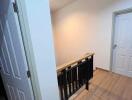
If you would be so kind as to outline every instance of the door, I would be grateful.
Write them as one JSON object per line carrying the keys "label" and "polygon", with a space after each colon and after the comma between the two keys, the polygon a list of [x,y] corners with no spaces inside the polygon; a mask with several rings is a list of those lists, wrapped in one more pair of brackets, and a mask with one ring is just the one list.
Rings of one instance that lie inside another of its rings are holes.
{"label": "door", "polygon": [[17,13],[14,12],[14,10],[13,5],[11,0],[0,0],[0,70],[1,68],[0,73],[1,73],[4,84],[7,94],[9,100],[34,100],[31,85],[30,79],[27,76],[28,67],[27,65],[26,56],[24,50],[20,27],[19,28],[19,23]]}
{"label": "door", "polygon": [[119,74],[127,76],[132,77],[132,12],[128,12],[130,13],[127,13],[116,15],[115,22],[115,35],[114,39],[113,52],[113,71]]}

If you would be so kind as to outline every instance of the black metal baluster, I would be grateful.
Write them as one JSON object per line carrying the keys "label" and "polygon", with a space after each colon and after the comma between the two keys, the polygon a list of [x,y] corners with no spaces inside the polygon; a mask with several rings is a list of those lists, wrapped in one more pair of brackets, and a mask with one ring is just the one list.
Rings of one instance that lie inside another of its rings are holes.
{"label": "black metal baluster", "polygon": [[84,76],[85,72],[84,67],[84,62],[82,63],[80,69],[81,67],[81,88],[83,86],[84,82]]}
{"label": "black metal baluster", "polygon": [[80,63],[79,66],[78,70],[79,82],[79,88],[83,87],[82,86],[83,80],[83,75],[82,66],[82,62],[78,62]]}
{"label": "black metal baluster", "polygon": [[78,90],[80,87],[80,66],[81,62],[78,62]]}
{"label": "black metal baluster", "polygon": [[71,67],[68,67],[67,77],[68,81],[67,79],[68,82],[69,90],[69,98],[72,94],[71,85]]}
{"label": "black metal baluster", "polygon": [[76,79],[77,81],[76,76],[77,78],[76,72],[77,74],[76,70],[76,66],[75,65],[72,71],[73,77],[74,82],[73,80],[73,85],[74,93],[77,89],[76,88]]}
{"label": "black metal baluster", "polygon": [[91,64],[90,63],[91,67],[91,79],[93,76],[93,55],[92,55],[90,60]]}
{"label": "black metal baluster", "polygon": [[58,83],[60,92],[60,96],[61,100],[63,100],[64,95],[63,94],[63,79],[62,75],[64,75],[60,72],[58,76]]}
{"label": "black metal baluster", "polygon": [[76,92],[78,90],[78,86],[76,85],[78,85],[77,76],[77,72],[78,66],[76,66],[75,69],[75,84]]}
{"label": "black metal baluster", "polygon": [[67,69],[63,70],[63,77],[64,89],[64,95],[65,99],[63,100],[67,100],[68,98],[68,94],[67,89],[68,91],[67,86],[67,75],[66,70]]}
{"label": "black metal baluster", "polygon": [[71,72],[72,70],[72,95],[74,92],[74,68],[72,68]]}
{"label": "black metal baluster", "polygon": [[81,70],[80,65],[79,63],[78,72],[78,79],[79,89],[81,86],[81,71],[80,68]]}
{"label": "black metal baluster", "polygon": [[77,70],[76,68],[77,74],[77,83],[76,86],[78,90],[79,88],[79,71],[78,67],[79,69],[79,65],[77,65]]}
{"label": "black metal baluster", "polygon": [[83,79],[83,83],[81,84],[85,84],[86,83],[86,79],[87,73],[86,74],[87,70],[86,62],[85,60],[82,64],[82,68],[83,76],[82,75]]}
{"label": "black metal baluster", "polygon": [[88,58],[84,59],[86,60],[86,89],[89,90],[89,85],[90,73],[91,73],[90,70],[90,66],[89,59]]}

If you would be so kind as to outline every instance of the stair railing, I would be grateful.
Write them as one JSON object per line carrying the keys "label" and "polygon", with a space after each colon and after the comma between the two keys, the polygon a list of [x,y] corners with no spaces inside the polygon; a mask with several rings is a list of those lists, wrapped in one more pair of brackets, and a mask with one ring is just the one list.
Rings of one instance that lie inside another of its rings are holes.
{"label": "stair railing", "polygon": [[57,67],[58,79],[58,83],[60,92],[60,96],[61,100],[67,100],[83,86],[86,85],[86,88],[88,91],[89,87],[89,81],[92,77],[93,79],[93,59],[94,53],[89,53],[87,54],[79,59],[75,60],[70,62]]}

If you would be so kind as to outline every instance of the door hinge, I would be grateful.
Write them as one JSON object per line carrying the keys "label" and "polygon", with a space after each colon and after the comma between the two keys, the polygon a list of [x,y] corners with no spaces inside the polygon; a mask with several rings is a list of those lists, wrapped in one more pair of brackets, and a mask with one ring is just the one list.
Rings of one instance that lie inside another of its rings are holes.
{"label": "door hinge", "polygon": [[14,12],[18,13],[18,7],[16,2],[14,2],[13,5]]}
{"label": "door hinge", "polygon": [[27,73],[27,77],[30,78],[31,77],[31,73],[28,69]]}

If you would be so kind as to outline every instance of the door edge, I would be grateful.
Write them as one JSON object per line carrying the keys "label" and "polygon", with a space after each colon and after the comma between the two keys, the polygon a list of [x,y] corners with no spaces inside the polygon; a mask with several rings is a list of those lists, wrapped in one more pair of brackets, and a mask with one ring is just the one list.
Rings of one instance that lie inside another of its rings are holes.
{"label": "door edge", "polygon": [[28,68],[31,74],[30,80],[33,92],[34,99],[37,100],[41,100],[41,96],[42,98],[39,85],[38,80],[36,69],[36,65],[33,51],[32,47],[31,38],[29,34],[30,33],[29,26],[27,18],[27,16],[25,2],[24,0],[15,0],[18,7],[19,12],[18,13],[19,20],[20,22],[20,26],[22,30],[22,33],[21,33],[23,40],[23,44],[25,48],[25,52],[27,59],[26,59],[28,64]]}

